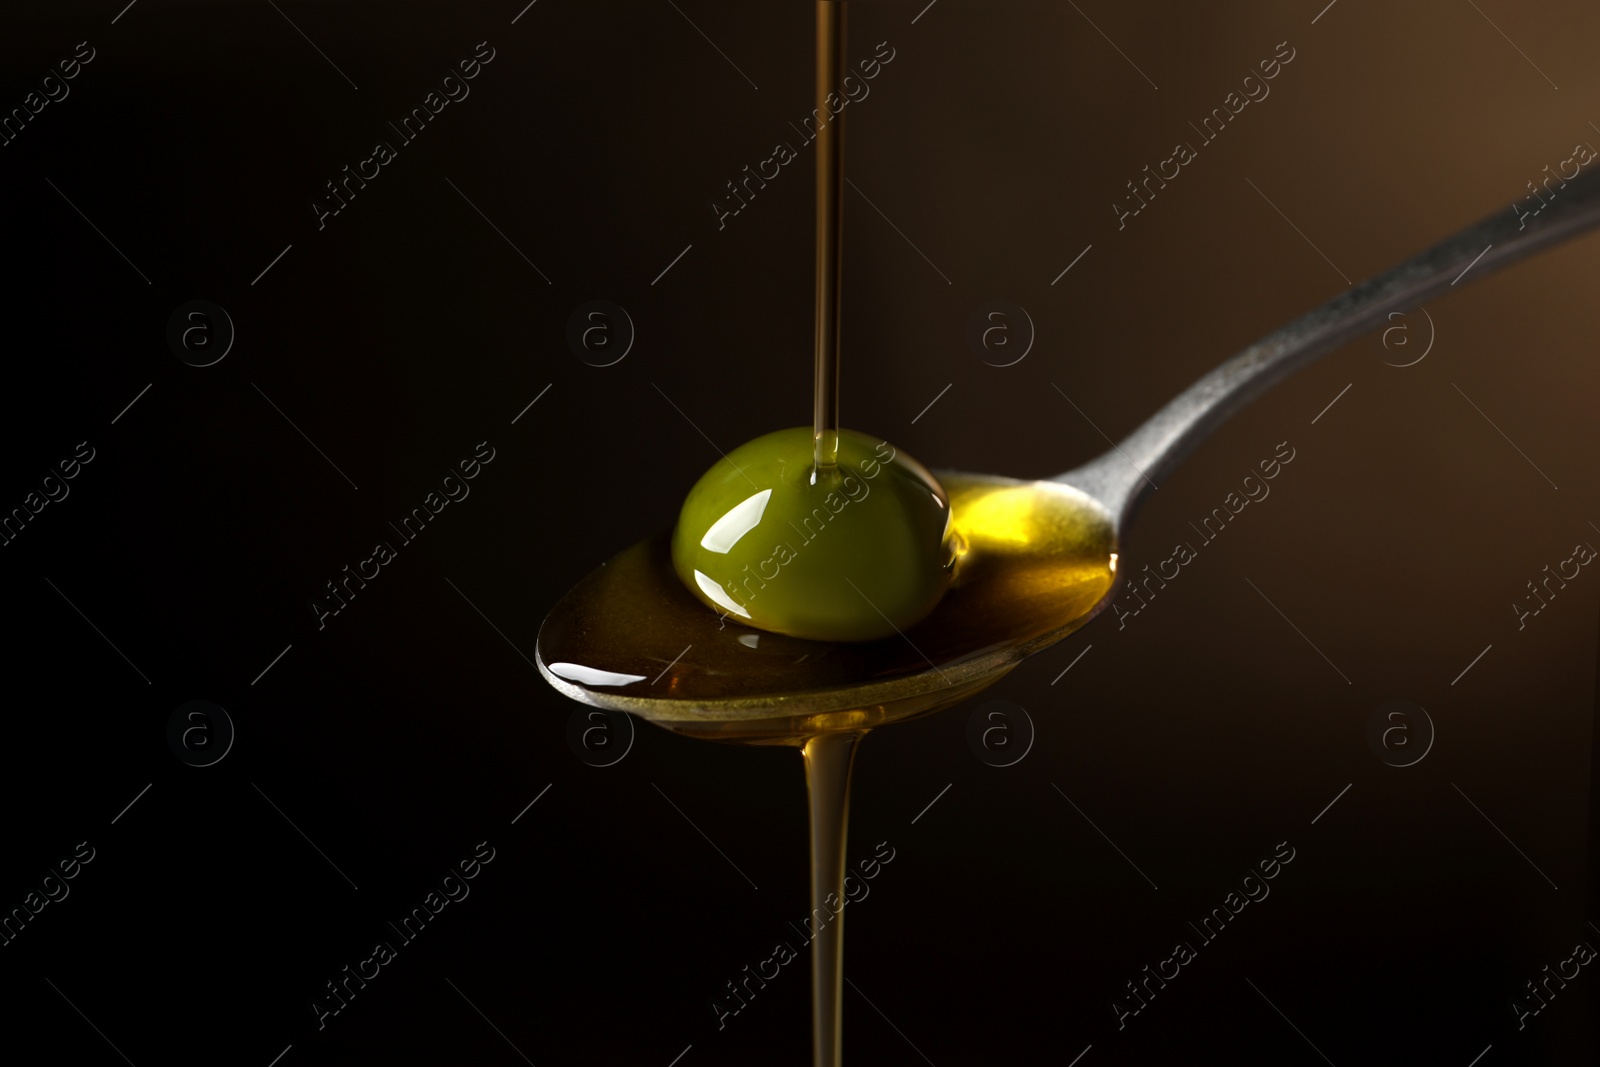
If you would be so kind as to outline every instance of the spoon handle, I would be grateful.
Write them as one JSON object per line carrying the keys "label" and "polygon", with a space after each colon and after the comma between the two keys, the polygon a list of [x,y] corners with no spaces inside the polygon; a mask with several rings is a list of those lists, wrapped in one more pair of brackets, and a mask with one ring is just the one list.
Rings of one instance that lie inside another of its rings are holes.
{"label": "spoon handle", "polygon": [[1536,215],[1505,209],[1450,237],[1388,271],[1359,284],[1249,346],[1192,384],[1108,453],[1053,479],[1091,494],[1112,512],[1119,528],[1126,524],[1143,498],[1219,425],[1264,391],[1321,356],[1384,323],[1391,312],[1413,309],[1430,299],[1600,225],[1600,167],[1566,183]]}

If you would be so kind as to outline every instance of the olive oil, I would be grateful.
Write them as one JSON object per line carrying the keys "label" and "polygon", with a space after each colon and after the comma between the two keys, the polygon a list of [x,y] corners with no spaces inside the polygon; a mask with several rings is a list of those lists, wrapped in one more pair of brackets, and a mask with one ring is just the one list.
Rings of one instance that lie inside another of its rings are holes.
{"label": "olive oil", "polygon": [[[873,488],[860,454],[871,442],[839,427],[843,116],[827,106],[844,69],[844,2],[816,0],[817,157],[814,417],[809,450],[793,430],[757,439],[703,478],[686,503],[676,533],[636,543],[584,578],[546,617],[538,638],[537,667],[556,689],[583,703],[632,713],[687,736],[728,742],[797,746],[804,756],[809,799],[812,909],[843,907],[849,782],[858,743],[870,729],[947,708],[994,683],[1024,658],[1083,626],[1106,605],[1116,580],[1116,529],[1111,515],[1088,495],[1061,484],[953,474],[937,479],[910,460]],[[843,912],[812,940],[814,1067],[839,1067],[842,1051]],[[803,519],[819,491],[831,514],[816,511],[818,545],[797,526],[805,545],[765,553],[765,538],[741,541],[761,524],[770,503],[775,517]],[[881,607],[863,593],[860,605],[838,594],[852,572],[888,603]],[[771,467],[752,478],[732,460],[757,445],[750,457]],[[728,579],[747,564],[757,568],[753,579]],[[788,585],[767,590],[786,566]],[[838,520],[835,540],[820,532]]]}
{"label": "olive oil", "polygon": [[849,789],[856,750],[864,732],[823,733],[810,738],[803,747],[810,812],[812,915],[819,906],[827,908],[830,897],[840,909],[834,920],[821,927],[812,941],[813,1060],[816,1067],[838,1067],[842,1059],[842,1007],[845,850],[847,832]]}

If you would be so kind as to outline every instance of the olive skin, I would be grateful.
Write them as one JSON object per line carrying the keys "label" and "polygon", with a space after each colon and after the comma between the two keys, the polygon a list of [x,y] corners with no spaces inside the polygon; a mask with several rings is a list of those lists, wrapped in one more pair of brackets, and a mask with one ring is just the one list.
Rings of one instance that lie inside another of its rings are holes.
{"label": "olive skin", "polygon": [[836,642],[871,641],[902,632],[932,611],[950,583],[955,556],[947,494],[930,472],[909,456],[864,434],[841,429],[836,466],[814,471],[812,428],[799,427],[769,433],[737,448],[705,473],[688,494],[672,538],[672,560],[679,578],[705,604],[747,625],[800,638]]}

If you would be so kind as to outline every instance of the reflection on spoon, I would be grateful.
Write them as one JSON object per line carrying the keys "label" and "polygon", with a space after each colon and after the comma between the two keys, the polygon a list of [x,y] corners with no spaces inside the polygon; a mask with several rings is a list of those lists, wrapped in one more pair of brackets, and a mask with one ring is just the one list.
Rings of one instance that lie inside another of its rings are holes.
{"label": "reflection on spoon", "polygon": [[585,685],[610,687],[627,685],[645,679],[643,675],[622,674],[593,668],[574,663],[556,662],[548,665],[548,672],[560,678]]}

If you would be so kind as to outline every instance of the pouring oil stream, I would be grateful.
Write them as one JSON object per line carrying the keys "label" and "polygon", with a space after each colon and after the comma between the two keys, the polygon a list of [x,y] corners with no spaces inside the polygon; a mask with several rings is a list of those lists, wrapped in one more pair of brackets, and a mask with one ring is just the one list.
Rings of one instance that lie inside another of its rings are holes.
{"label": "pouring oil stream", "polygon": [[[843,111],[829,118],[828,96],[835,91],[844,62],[846,6],[843,0],[815,0],[815,113],[827,120],[818,127],[816,144],[815,239],[814,470],[823,472],[837,463],[839,430],[840,314],[842,249]],[[812,943],[813,1067],[839,1067],[842,1057],[842,1012],[845,855],[851,773],[861,732],[820,733],[809,738],[802,747],[808,790],[810,827],[811,915],[839,910],[836,918],[820,927]]]}

